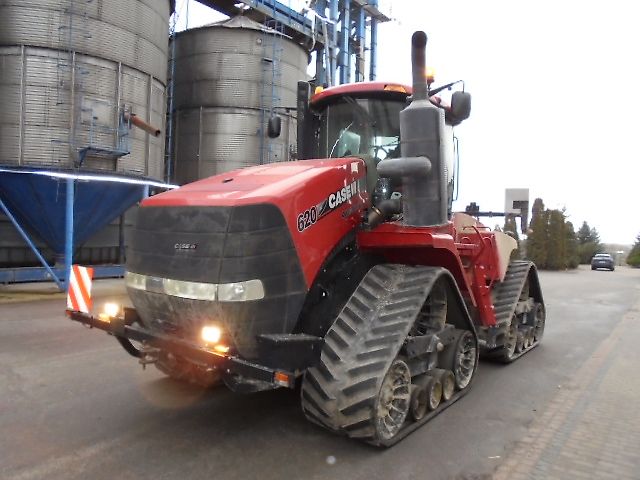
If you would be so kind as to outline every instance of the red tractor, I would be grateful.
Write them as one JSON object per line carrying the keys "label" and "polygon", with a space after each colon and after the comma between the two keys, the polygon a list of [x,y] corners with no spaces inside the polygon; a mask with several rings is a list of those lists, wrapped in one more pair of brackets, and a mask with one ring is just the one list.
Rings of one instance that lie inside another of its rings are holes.
{"label": "red tractor", "polygon": [[[425,77],[426,34],[417,31],[412,38],[413,87],[377,82],[337,86],[309,96],[309,87],[299,86],[299,156],[305,160],[257,166],[225,173],[144,200],[139,208],[128,251],[126,285],[135,309],[100,317],[68,310],[71,319],[112,333],[129,353],[173,377],[209,384],[222,382],[234,392],[249,392],[300,385],[302,409],[308,419],[332,431],[377,445],[390,446],[467,393],[477,368],[480,353],[509,363],[540,343],[546,314],[535,265],[527,261],[508,262],[516,241],[504,233],[491,231],[468,214],[452,214],[454,141],[453,127],[470,116],[470,95],[455,91],[448,107],[435,100]],[[272,133],[277,135],[277,122],[270,122]]]}

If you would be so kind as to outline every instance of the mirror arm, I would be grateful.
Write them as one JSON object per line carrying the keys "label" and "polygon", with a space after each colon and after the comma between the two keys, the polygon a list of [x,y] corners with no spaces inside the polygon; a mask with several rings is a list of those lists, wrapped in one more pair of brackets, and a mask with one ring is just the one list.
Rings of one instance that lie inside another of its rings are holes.
{"label": "mirror arm", "polygon": [[455,85],[459,83],[463,84],[462,85],[462,89],[463,93],[465,91],[465,87],[464,80],[460,79],[438,87],[433,89],[429,91],[429,96],[432,96],[445,90],[450,89]]}

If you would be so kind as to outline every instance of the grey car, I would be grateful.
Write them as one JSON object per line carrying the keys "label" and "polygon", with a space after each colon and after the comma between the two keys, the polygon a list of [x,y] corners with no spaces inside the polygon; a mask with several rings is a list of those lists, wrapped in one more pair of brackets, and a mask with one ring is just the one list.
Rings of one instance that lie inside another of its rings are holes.
{"label": "grey car", "polygon": [[615,264],[614,260],[610,254],[603,253],[599,253],[594,256],[591,261],[591,270],[602,269],[607,269],[611,271],[615,271]]}

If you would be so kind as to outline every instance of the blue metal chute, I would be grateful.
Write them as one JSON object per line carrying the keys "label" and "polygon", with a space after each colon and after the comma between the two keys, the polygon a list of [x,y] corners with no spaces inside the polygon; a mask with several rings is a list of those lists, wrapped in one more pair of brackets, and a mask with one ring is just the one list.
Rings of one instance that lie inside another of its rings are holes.
{"label": "blue metal chute", "polygon": [[[65,234],[66,202],[67,198],[66,179],[35,174],[11,173],[5,171],[0,174],[0,194],[5,204],[19,223],[42,240],[58,255],[63,255],[65,251]],[[142,198],[144,193],[145,185],[102,181],[96,176],[97,180],[76,180],[74,198],[73,244],[78,246],[84,243],[94,234]]]}
{"label": "blue metal chute", "polygon": [[[54,280],[61,290],[65,289],[72,263],[74,249],[84,243],[94,234],[148,194],[151,186],[163,189],[177,188],[175,186],[140,177],[130,177],[119,175],[56,170],[8,168],[0,167],[0,207],[41,263],[42,268],[28,268],[0,269],[0,283],[10,283],[23,281]],[[34,234],[47,244],[56,256],[56,264],[63,264],[62,268],[49,266],[28,234]],[[94,278],[114,276],[114,267],[122,273],[122,266],[107,266],[101,270],[97,266]]]}

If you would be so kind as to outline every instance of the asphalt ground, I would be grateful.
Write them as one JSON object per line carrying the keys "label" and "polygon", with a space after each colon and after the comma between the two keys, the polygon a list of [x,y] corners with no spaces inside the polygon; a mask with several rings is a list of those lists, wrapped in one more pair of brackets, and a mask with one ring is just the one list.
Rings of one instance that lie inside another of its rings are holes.
{"label": "asphalt ground", "polygon": [[[541,281],[547,307],[547,327],[542,344],[510,366],[482,362],[471,391],[461,400],[391,449],[382,450],[335,436],[307,422],[300,411],[297,391],[281,390],[241,396],[220,388],[207,391],[170,381],[152,367],[144,370],[106,333],[87,329],[63,317],[64,297],[43,286],[0,287],[0,479],[167,479],[214,478],[237,479],[373,479],[606,478],[640,479],[640,427],[636,413],[640,400],[640,350],[640,271],[622,267],[613,272],[582,270],[570,272],[541,272]],[[126,299],[120,280],[95,282],[96,303]]]}

